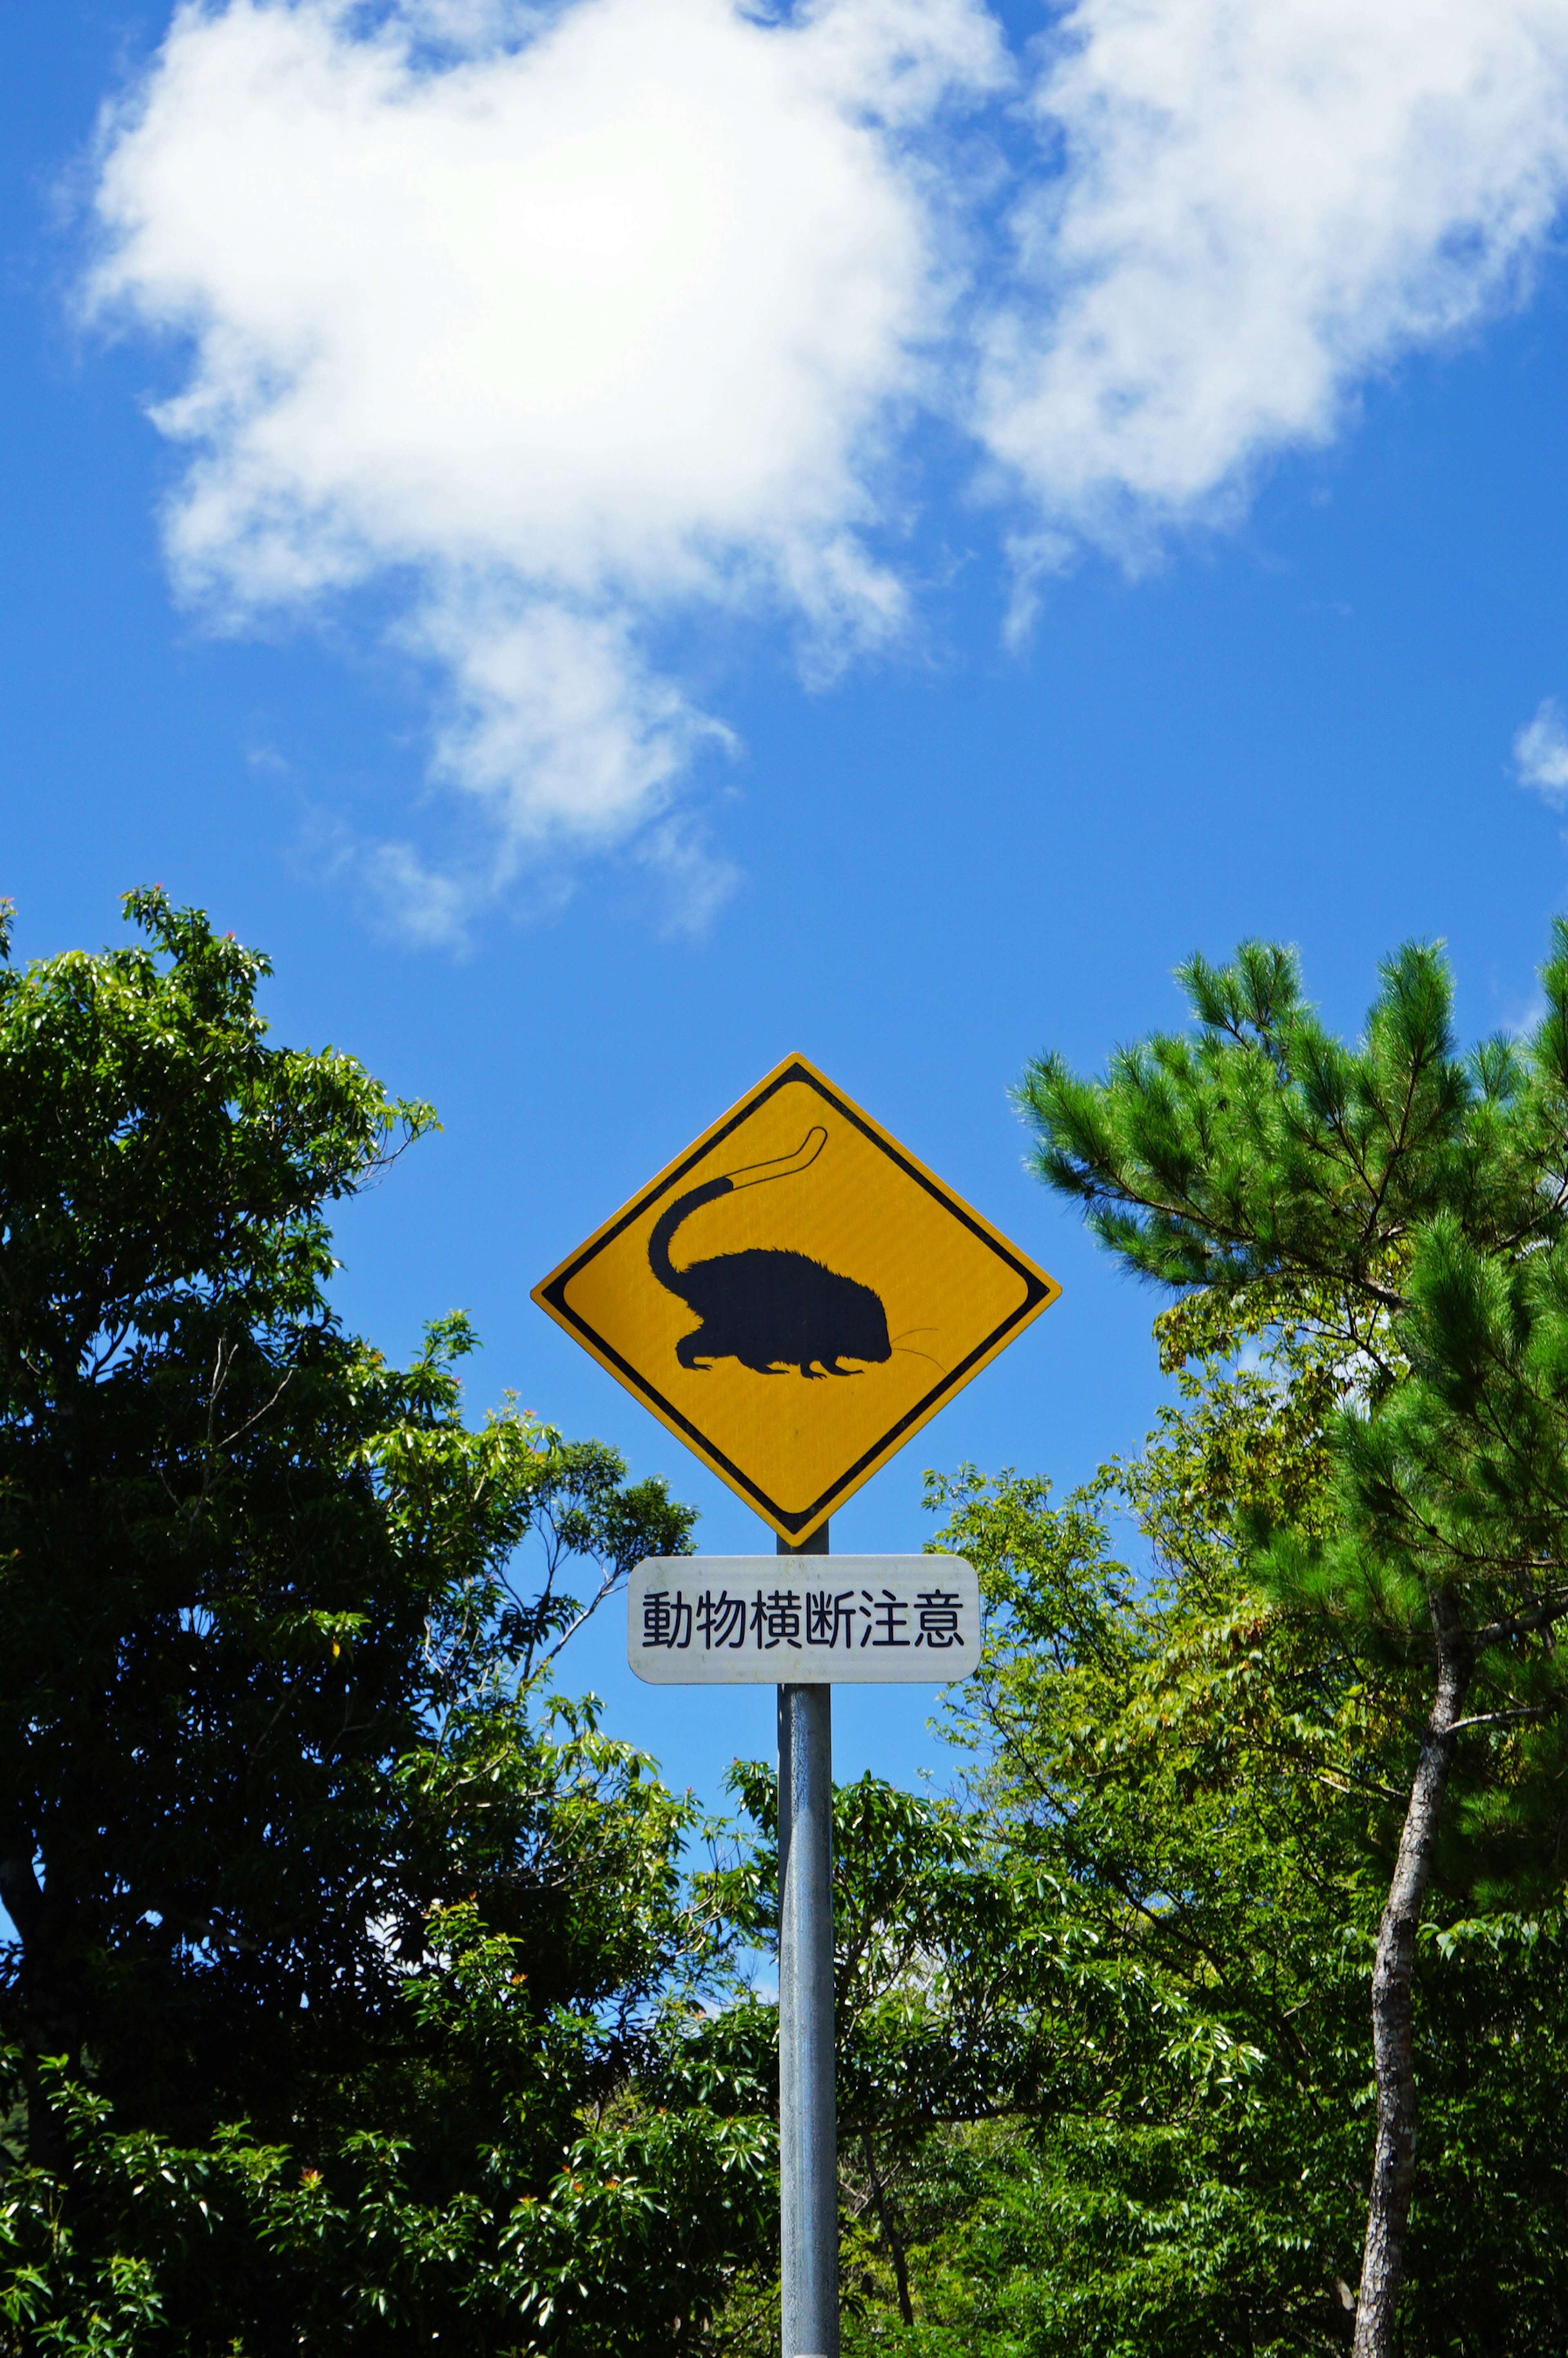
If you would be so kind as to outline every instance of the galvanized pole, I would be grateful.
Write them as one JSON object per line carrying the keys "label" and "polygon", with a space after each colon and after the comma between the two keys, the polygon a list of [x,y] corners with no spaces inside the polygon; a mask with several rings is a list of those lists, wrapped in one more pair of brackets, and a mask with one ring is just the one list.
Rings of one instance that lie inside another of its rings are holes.
{"label": "galvanized pole", "polygon": [[[782,2358],[839,2358],[831,1852],[831,1686],[782,1683],[778,1689],[780,1916],[779,1974]],[[779,1539],[779,1556],[827,1555],[828,1531],[826,1523],[798,1549]]]}

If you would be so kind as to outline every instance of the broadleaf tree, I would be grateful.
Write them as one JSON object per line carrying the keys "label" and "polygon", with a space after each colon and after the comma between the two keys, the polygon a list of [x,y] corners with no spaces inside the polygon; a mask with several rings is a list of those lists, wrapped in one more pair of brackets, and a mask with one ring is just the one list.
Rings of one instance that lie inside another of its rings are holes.
{"label": "broadleaf tree", "polygon": [[694,1515],[600,1444],[570,1443],[511,1403],[473,1429],[463,1419],[458,1365],[475,1339],[461,1316],[437,1321],[406,1370],[341,1328],[331,1309],[330,1213],[432,1122],[427,1107],[396,1102],[350,1056],[272,1046],[255,1001],[267,962],[156,890],[129,896],[131,946],[0,968],[0,1893],[19,1937],[0,1957],[0,2073],[22,2096],[0,2142],[0,2348],[274,2352],[307,2345],[565,2351],[690,2347],[731,2266],[755,2245],[770,2164],[764,2094],[749,2081],[696,2072],[685,2026],[728,1938],[685,1894],[679,1860],[697,1812],[549,1683],[558,1646],[642,1553],[685,1551]]}

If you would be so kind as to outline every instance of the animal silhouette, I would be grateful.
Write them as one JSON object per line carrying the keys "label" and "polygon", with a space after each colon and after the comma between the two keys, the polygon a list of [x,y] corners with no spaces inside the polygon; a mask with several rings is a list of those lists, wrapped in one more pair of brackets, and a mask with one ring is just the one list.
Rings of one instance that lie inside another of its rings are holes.
{"label": "animal silhouette", "polygon": [[827,1141],[827,1130],[814,1126],[796,1152],[709,1180],[676,1199],[654,1227],[648,1248],[649,1264],[657,1282],[687,1304],[703,1323],[676,1342],[676,1356],[682,1368],[694,1371],[729,1356],[757,1373],[782,1373],[793,1366],[805,1378],[860,1372],[838,1364],[842,1357],[883,1364],[892,1354],[883,1304],[874,1290],[791,1249],[751,1249],[718,1255],[677,1270],[669,1250],[679,1228],[697,1209],[741,1188],[796,1174],[811,1165]]}

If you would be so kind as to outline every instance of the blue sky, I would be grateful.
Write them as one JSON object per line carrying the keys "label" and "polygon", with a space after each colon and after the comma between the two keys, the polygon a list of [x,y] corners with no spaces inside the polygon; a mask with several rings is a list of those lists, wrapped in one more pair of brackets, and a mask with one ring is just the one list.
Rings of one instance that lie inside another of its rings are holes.
{"label": "blue sky", "polygon": [[[1015,1464],[1067,1484],[1140,1440],[1159,1398],[1147,1296],[1120,1278],[1025,1174],[1007,1087],[1046,1044],[1097,1068],[1115,1043],[1181,1016],[1172,966],[1257,932],[1294,941],[1328,1018],[1356,1026],[1382,955],[1411,935],[1448,940],[1468,1034],[1528,1021],[1549,919],[1563,904],[1568,482],[1562,428],[1568,324],[1559,212],[1568,177],[1568,5],[1097,0],[1050,16],[946,0],[841,0],[771,23],[708,0],[572,0],[569,5],[141,7],[64,0],[6,12],[0,249],[5,327],[0,873],[26,956],[114,936],[120,891],[155,878],[272,953],[276,1035],[351,1048],[396,1089],[435,1099],[446,1127],[342,1221],[342,1314],[395,1353],[460,1303],[484,1336],[474,1407],[511,1390],[572,1433],[602,1434],[700,1505],[710,1549],[767,1548],[766,1531],[527,1303],[529,1285],[786,1051],[806,1053],[1058,1277],[1064,1298],[834,1521],[845,1549],[917,1547],[924,1467]],[[637,1687],[613,1613],[579,1640],[565,1678],[711,1801],[725,1760],[771,1746],[768,1698]],[[921,1689],[838,1695],[839,1770],[945,1774]]]}

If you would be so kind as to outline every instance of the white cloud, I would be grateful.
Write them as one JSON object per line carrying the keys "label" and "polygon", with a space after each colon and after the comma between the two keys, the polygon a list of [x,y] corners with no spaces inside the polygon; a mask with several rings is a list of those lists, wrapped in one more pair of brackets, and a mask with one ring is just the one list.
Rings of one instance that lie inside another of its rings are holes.
{"label": "white cloud", "polygon": [[92,300],[100,313],[181,339],[181,386],[153,413],[185,460],[166,522],[170,561],[185,597],[232,628],[371,586],[401,600],[397,637],[438,671],[433,766],[491,829],[490,854],[449,873],[405,843],[360,860],[405,922],[443,939],[528,860],[629,839],[709,907],[727,874],[674,804],[695,753],[729,734],[656,650],[741,614],[788,634],[810,679],[906,627],[909,594],[887,546],[908,504],[908,429],[924,416],[967,436],[1026,573],[1094,542],[1137,564],[1174,527],[1234,513],[1264,457],[1332,434],[1368,373],[1475,321],[1512,291],[1551,226],[1568,173],[1568,0],[1076,0],[1012,78],[984,0],[808,0],[777,22],[723,0],[409,0],[371,10],[344,0],[193,0],[178,10],[148,76],[103,129]]}
{"label": "white cloud", "polygon": [[666,935],[698,934],[742,881],[733,863],[713,850],[706,830],[680,814],[659,818],[643,833],[638,855],[664,882],[665,904],[664,931]]}
{"label": "white cloud", "polygon": [[693,710],[671,682],[652,673],[638,654],[623,614],[587,615],[539,596],[513,600],[510,610],[492,594],[478,598],[453,590],[426,604],[404,636],[441,661],[452,679],[449,716],[437,739],[436,767],[450,780],[484,796],[500,820],[510,860],[565,827],[586,843],[612,842],[663,800],[665,790],[704,738],[732,743],[722,725]]}
{"label": "white cloud", "polygon": [[[949,279],[933,203],[905,165],[905,146],[948,90],[996,77],[996,33],[974,0],[824,0],[792,26],[768,26],[720,0],[581,0],[548,16],[497,8],[406,7],[374,24],[332,0],[237,0],[178,10],[146,84],[107,127],[97,203],[107,243],[92,281],[94,305],[189,339],[188,381],[153,416],[190,460],[166,521],[169,556],[185,595],[232,622],[392,576],[410,583],[409,635],[451,667],[440,769],[483,799],[498,826],[503,870],[542,837],[606,840],[658,810],[692,747],[719,731],[650,669],[641,641],[651,623],[715,604],[783,611],[825,649],[883,641],[903,621],[903,588],[864,542],[894,415],[919,388],[922,342],[941,320]],[[460,44],[434,60],[420,36]]]}
{"label": "white cloud", "polygon": [[467,946],[474,882],[470,877],[433,869],[412,844],[403,840],[384,840],[365,846],[339,843],[335,865],[351,870],[369,893],[373,911],[381,931],[416,946],[459,950]]}
{"label": "white cloud", "polygon": [[1541,703],[1531,721],[1518,731],[1513,741],[1513,752],[1521,784],[1539,791],[1545,800],[1559,809],[1568,806],[1568,725],[1555,698],[1548,698]]}
{"label": "white cloud", "polygon": [[1022,191],[1011,219],[1024,294],[995,306],[982,333],[978,422],[988,444],[1041,510],[1058,550],[1087,535],[1135,557],[1170,523],[1225,515],[1262,453],[1329,437],[1357,384],[1407,348],[1452,334],[1491,307],[1552,223],[1568,172],[1568,12],[1559,0],[1081,0],[1063,23],[1030,101],[1043,140],[1060,143],[1064,169]]}

